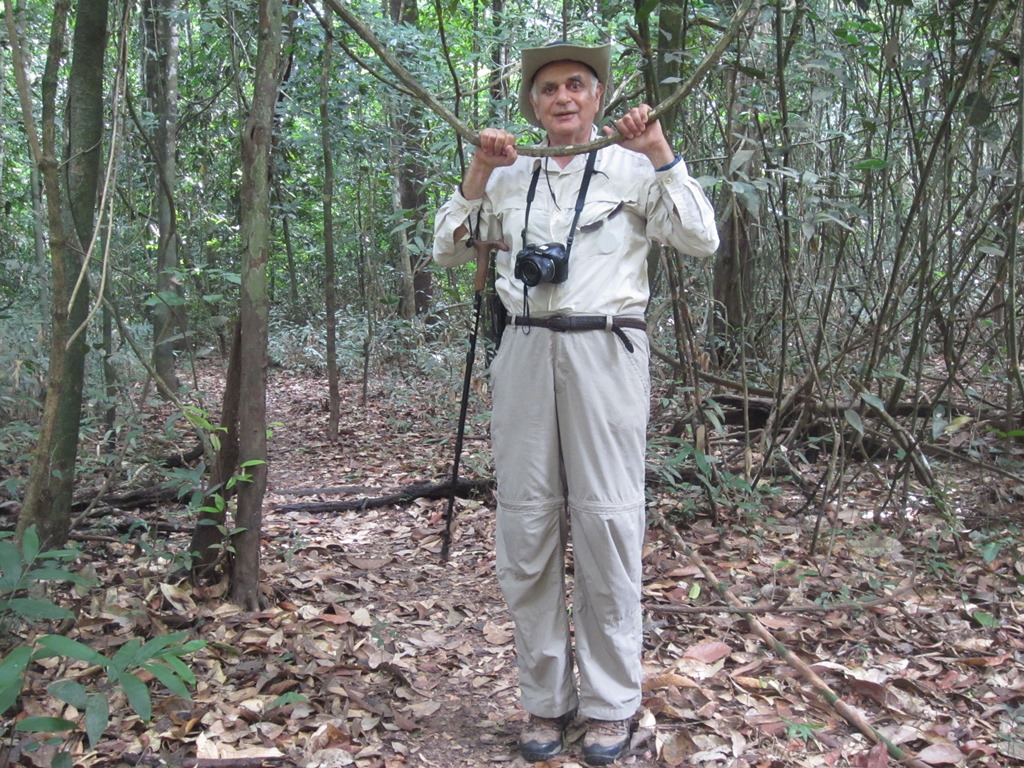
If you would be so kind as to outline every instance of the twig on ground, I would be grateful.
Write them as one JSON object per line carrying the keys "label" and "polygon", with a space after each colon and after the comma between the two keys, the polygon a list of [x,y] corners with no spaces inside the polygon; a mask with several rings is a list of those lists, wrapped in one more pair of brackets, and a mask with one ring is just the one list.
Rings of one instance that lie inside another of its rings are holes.
{"label": "twig on ground", "polygon": [[871,725],[863,714],[842,700],[838,694],[806,663],[774,637],[771,633],[751,612],[732,591],[722,584],[696,551],[685,542],[679,532],[673,528],[657,510],[651,510],[652,516],[684,556],[696,565],[724,599],[739,609],[753,631],[765,644],[788,664],[831,706],[833,710],[874,743],[883,743],[890,757],[911,768],[928,768],[927,764],[894,743]]}
{"label": "twig on ground", "polygon": [[790,613],[822,613],[860,611],[890,603],[914,589],[913,585],[908,585],[887,596],[863,601],[855,601],[826,604],[788,605],[783,604],[788,594],[783,593],[781,600],[769,601],[763,600],[747,606],[724,606],[718,605],[696,606],[682,606],[644,605],[645,609],[655,613],[674,614],[736,613],[741,614]]}
{"label": "twig on ground", "polygon": [[[404,504],[417,498],[444,499],[451,493],[452,487],[450,482],[432,483],[412,484],[395,493],[373,498],[364,498],[341,501],[309,502],[277,505],[273,507],[276,511],[323,513],[351,511],[359,511],[387,506]],[[494,479],[468,480],[460,478],[455,488],[456,494],[461,497],[481,496],[492,491],[494,486]]]}

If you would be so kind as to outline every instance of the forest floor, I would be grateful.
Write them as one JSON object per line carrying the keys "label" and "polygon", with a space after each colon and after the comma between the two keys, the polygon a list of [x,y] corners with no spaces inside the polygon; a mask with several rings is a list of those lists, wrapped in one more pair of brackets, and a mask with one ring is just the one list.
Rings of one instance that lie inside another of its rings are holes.
{"label": "forest floor", "polygon": [[[169,555],[188,544],[188,532],[131,537],[81,536],[104,591],[80,605],[76,638],[112,650],[131,638],[184,629],[208,642],[190,661],[197,678],[191,701],[154,692],[154,720],[143,724],[113,688],[110,726],[97,747],[76,746],[75,765],[272,766],[391,768],[398,766],[525,766],[514,745],[525,715],[519,707],[511,622],[494,579],[493,499],[458,500],[449,562],[439,559],[446,501],[421,498],[405,503],[337,511],[295,508],[296,503],[376,498],[422,482],[445,482],[451,474],[451,434],[438,434],[437,395],[423,396],[423,382],[372,389],[364,406],[358,383],[345,384],[339,442],[327,440],[326,385],[322,378],[274,369],[270,389],[270,473],[264,520],[266,609],[254,616],[223,600],[224,585],[200,590],[167,579]],[[645,552],[645,696],[630,751],[618,766],[728,766],[742,768],[896,765],[837,711],[847,704],[894,744],[927,765],[1024,766],[1024,489],[1000,474],[936,466],[958,520],[937,514],[920,494],[899,514],[878,518],[891,468],[880,462],[861,474],[821,520],[796,489],[780,484],[751,505],[720,506],[716,522],[692,495],[697,512],[676,528],[686,545],[652,524]],[[838,708],[756,634],[748,620],[725,603],[684,549],[691,546],[708,570],[746,604],[765,628],[841,697]],[[471,419],[461,476],[487,470],[485,414]],[[679,489],[653,488],[651,509],[680,519]],[[86,679],[91,672],[73,664],[39,675],[37,692],[57,675]],[[49,766],[53,747],[10,755],[26,766]],[[151,522],[187,521],[181,509],[132,512]],[[546,766],[569,768],[580,763],[579,740]],[[39,714],[54,703],[41,694],[25,703],[26,714]],[[448,400],[452,434],[458,405],[456,392]],[[153,413],[153,429],[163,429],[162,414]],[[819,523],[816,552],[808,551]]]}

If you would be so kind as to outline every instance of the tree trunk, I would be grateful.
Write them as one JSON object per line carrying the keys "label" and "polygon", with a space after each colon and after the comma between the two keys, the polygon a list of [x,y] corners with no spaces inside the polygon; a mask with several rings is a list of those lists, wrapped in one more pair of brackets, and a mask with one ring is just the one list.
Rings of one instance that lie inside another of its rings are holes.
{"label": "tree trunk", "polygon": [[[756,243],[752,241],[752,219],[749,200],[738,196],[733,187],[726,187],[730,190],[725,197],[724,209],[719,212],[719,229],[721,244],[715,256],[713,285],[714,303],[712,334],[712,353],[717,365],[726,367],[732,364],[749,320],[753,285],[753,258],[756,252]],[[743,139],[740,114],[745,108],[743,98],[749,86],[746,75],[736,68],[731,68],[727,79],[729,112],[726,135],[734,138],[727,149],[726,168],[729,175],[739,180],[755,178],[759,173],[758,154],[746,151],[748,147],[757,146],[757,142]],[[740,162],[733,159],[743,151],[748,160]]]}
{"label": "tree trunk", "polygon": [[280,216],[282,231],[282,239],[285,250],[289,305],[287,316],[297,323],[308,322],[311,318],[308,308],[303,306],[300,301],[299,282],[299,270],[295,256],[291,231],[291,218],[297,214],[290,208],[282,191],[282,181],[280,176],[273,179],[272,192],[273,198]]}
{"label": "tree trunk", "polygon": [[[5,178],[5,169],[7,153],[7,149],[6,142],[0,142],[0,179]],[[7,83],[7,56],[0,57],[0,83]],[[0,90],[0,114],[6,114],[6,108],[4,102],[6,95],[6,88]],[[10,210],[5,200],[4,194],[4,190],[0,187],[0,211]],[[4,47],[6,47],[6,41],[4,41]]]}
{"label": "tree trunk", "polygon": [[[52,327],[49,377],[38,442],[35,448],[24,503],[17,525],[19,539],[30,526],[35,526],[44,548],[64,546],[68,533],[81,417],[86,347],[85,327],[89,301],[88,280],[84,276],[86,249],[93,237],[103,133],[103,81],[108,9],[108,0],[80,0],[77,8],[64,123],[67,139],[63,163],[58,168],[56,144],[57,127],[56,110],[61,51],[65,41],[70,0],[59,0],[55,5],[48,57],[43,77],[42,142],[35,135],[34,118],[24,115],[35,158],[41,168],[47,204],[53,282]],[[24,112],[32,108],[21,52],[16,67]]]}
{"label": "tree trunk", "polygon": [[221,561],[227,539],[226,530],[226,513],[227,503],[235,492],[229,481],[234,474],[239,461],[239,422],[241,379],[241,338],[240,323],[236,321],[232,335],[226,379],[222,398],[219,443],[212,455],[207,454],[211,464],[209,481],[193,534],[189,551],[192,556],[191,571],[193,583],[199,583],[217,580],[213,570]]}
{"label": "tree trunk", "polygon": [[[400,317],[410,321],[415,315],[415,286],[408,228],[400,225],[394,235],[394,249],[398,259],[397,270],[400,280],[398,291],[398,309]],[[391,153],[392,157],[393,199],[394,209],[397,215],[403,215],[406,209],[403,200],[403,187],[405,187],[405,174],[402,158],[404,152],[402,140],[393,138],[398,131],[394,131],[392,136]],[[397,103],[393,105],[392,123],[396,124],[403,121],[399,114],[402,108]]]}
{"label": "tree trunk", "polygon": [[[684,50],[686,39],[688,14],[684,13],[681,5],[667,3],[659,8],[656,40],[652,47],[651,40],[649,12],[642,12],[638,1],[636,19],[640,39],[644,41],[645,77],[646,100],[652,105],[659,104],[664,100],[664,82],[675,82],[683,78]],[[675,134],[676,118],[680,108],[678,104],[663,113],[659,119],[666,136],[674,143],[677,138]]]}
{"label": "tree trunk", "polygon": [[[400,215],[406,217],[428,209],[428,203],[423,186],[425,171],[421,159],[427,155],[419,138],[421,127],[424,123],[422,102],[396,97],[392,113],[395,141],[393,145],[396,206]],[[429,311],[432,295],[431,273],[424,268],[427,254],[415,252],[411,246],[412,240],[409,235],[417,231],[411,222],[420,221],[417,216],[402,223],[410,225],[399,228],[398,236],[398,252],[403,283],[400,298],[400,314],[406,320]],[[417,27],[419,22],[416,0],[389,0],[392,22]],[[428,237],[417,238],[426,243]]]}
{"label": "tree trunk", "polygon": [[749,235],[751,227],[749,214],[735,195],[728,195],[728,203],[719,229],[721,244],[715,256],[714,275],[713,355],[717,366],[729,367],[734,360],[748,320],[752,287],[753,247]]}
{"label": "tree trunk", "polygon": [[[103,358],[102,365],[105,398],[103,418],[104,430],[103,446],[106,452],[112,455],[115,451],[117,446],[117,422],[118,390],[117,384],[118,378],[117,368],[113,361],[114,355],[114,323],[113,312],[109,303],[104,302],[101,309],[102,343]],[[109,273],[105,284],[109,286]]]}
{"label": "tree trunk", "polygon": [[[32,206],[34,214],[33,220],[34,250],[39,275],[44,275],[48,272],[47,236],[45,223],[46,219],[41,175],[38,163],[33,163],[31,173]],[[41,320],[37,336],[37,341],[40,347],[46,343],[47,333],[47,325],[44,319],[50,304],[50,287],[45,279],[39,279],[39,315]]]}
{"label": "tree trunk", "polygon": [[[496,43],[492,45],[491,72],[488,87],[491,98],[491,105],[499,104],[509,100],[509,83],[506,75],[510,58],[508,45]],[[505,21],[505,0],[491,0],[490,7],[492,20],[495,30],[501,29]],[[493,110],[489,110],[487,124],[507,119],[507,107],[502,115]]]}
{"label": "tree trunk", "polygon": [[254,92],[251,113],[244,126],[242,140],[241,227],[243,262],[240,310],[242,375],[240,389],[241,401],[239,416],[240,473],[245,477],[238,484],[236,526],[232,541],[235,552],[232,569],[231,594],[233,600],[247,610],[258,610],[260,606],[260,554],[263,501],[267,478],[266,394],[269,303],[267,289],[267,268],[269,252],[270,192],[270,166],[274,111],[280,79],[279,65],[282,37],[282,0],[259,0],[258,21],[259,38]]}
{"label": "tree trunk", "polygon": [[143,7],[143,27],[145,31],[147,56],[144,70],[149,107],[156,120],[156,128],[151,138],[154,155],[154,179],[159,235],[156,269],[156,303],[153,308],[153,367],[169,391],[176,391],[179,386],[175,369],[174,350],[186,331],[180,284],[177,278],[178,258],[178,240],[174,197],[177,175],[176,157],[177,141],[179,36],[177,20],[178,8],[177,0],[145,0]]}
{"label": "tree trunk", "polygon": [[333,13],[325,1],[323,11],[326,34],[322,55],[319,100],[321,138],[324,168],[323,194],[322,198],[325,271],[326,338],[326,356],[328,377],[329,403],[328,438],[332,442],[338,439],[340,412],[339,371],[337,358],[336,327],[337,302],[333,207],[334,191],[334,169],[329,101],[330,87],[333,75]]}

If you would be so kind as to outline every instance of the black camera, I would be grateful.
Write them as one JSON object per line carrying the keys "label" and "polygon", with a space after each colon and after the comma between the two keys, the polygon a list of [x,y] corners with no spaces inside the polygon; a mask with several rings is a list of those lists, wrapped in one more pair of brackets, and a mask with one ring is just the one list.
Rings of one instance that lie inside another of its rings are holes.
{"label": "black camera", "polygon": [[568,254],[564,245],[559,243],[549,243],[538,245],[527,245],[517,254],[514,267],[514,277],[520,280],[528,287],[533,287],[545,282],[556,283],[561,283],[568,279]]}

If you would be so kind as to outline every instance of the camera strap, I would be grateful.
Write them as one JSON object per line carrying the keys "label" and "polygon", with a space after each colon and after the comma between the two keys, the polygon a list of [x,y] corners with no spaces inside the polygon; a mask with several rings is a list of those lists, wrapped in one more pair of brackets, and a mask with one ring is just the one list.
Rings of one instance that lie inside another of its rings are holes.
{"label": "camera strap", "polygon": [[527,200],[524,221],[524,225],[521,236],[522,242],[522,247],[525,248],[527,244],[527,237],[528,225],[531,207],[534,199],[539,178],[541,165],[540,161],[538,160],[532,176],[530,185],[528,189]]}
{"label": "camera strap", "polygon": [[[577,226],[585,201],[591,177],[595,167],[597,150],[592,150],[588,155],[583,177],[577,198],[573,220],[566,243],[565,256],[567,262],[571,254],[571,248]],[[535,196],[540,174],[541,165],[539,161],[534,170],[528,191],[524,220],[524,225],[521,238],[523,248],[527,247],[527,235],[530,212]],[[529,318],[528,288],[524,283],[523,288],[523,297],[524,315]]]}
{"label": "camera strap", "polygon": [[576,229],[584,204],[590,181],[592,175],[594,170],[596,159],[596,150],[592,150],[588,155],[586,166],[575,208],[575,213],[568,237],[566,243],[566,259],[570,255]]}
{"label": "camera strap", "polygon": [[[566,242],[566,259],[570,256],[575,233],[580,216],[585,203],[591,177],[595,167],[597,150],[592,150],[588,155],[583,177],[575,206],[574,218]],[[538,184],[541,167],[539,161],[533,173],[528,192],[522,234],[522,248],[527,246],[527,235],[530,212]]]}

